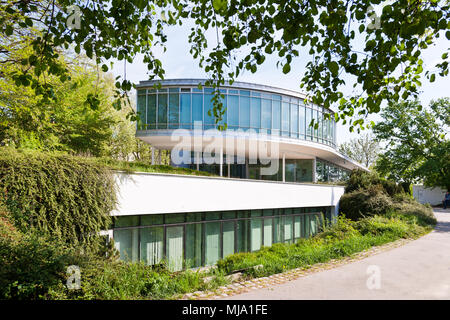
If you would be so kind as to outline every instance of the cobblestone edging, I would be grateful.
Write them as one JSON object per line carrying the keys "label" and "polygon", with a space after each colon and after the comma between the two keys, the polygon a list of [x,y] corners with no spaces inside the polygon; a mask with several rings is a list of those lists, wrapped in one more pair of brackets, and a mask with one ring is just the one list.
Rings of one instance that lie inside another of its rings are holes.
{"label": "cobblestone edging", "polygon": [[379,253],[402,246],[407,243],[412,241],[415,239],[401,239],[379,246],[373,247],[364,251],[355,254],[351,256],[340,259],[334,259],[324,263],[313,264],[310,268],[298,268],[286,271],[286,272],[272,275],[267,277],[251,279],[246,281],[234,282],[226,286],[220,287],[213,291],[199,291],[186,294],[179,299],[182,300],[206,300],[223,298],[251,291],[252,290],[265,288],[279,284],[312,274],[318,272],[335,268],[339,266],[354,262]]}

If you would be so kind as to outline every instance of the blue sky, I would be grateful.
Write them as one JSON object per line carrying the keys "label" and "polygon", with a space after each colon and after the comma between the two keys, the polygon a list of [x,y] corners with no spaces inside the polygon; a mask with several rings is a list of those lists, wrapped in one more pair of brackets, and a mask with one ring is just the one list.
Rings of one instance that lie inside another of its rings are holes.
{"label": "blue sky", "polygon": [[[178,78],[207,78],[207,74],[198,66],[198,61],[194,60],[189,52],[188,36],[191,25],[186,25],[173,27],[167,32],[168,38],[166,53],[156,47],[154,53],[162,62],[166,72],[165,79]],[[280,68],[276,68],[277,56],[267,56],[265,61],[259,68],[257,72],[253,74],[249,71],[243,73],[235,80],[274,86],[297,91],[300,91],[299,85],[304,71],[305,66],[308,61],[308,56],[301,56],[291,63],[291,70],[289,74],[283,74]],[[450,96],[450,84],[449,77],[442,78],[437,75],[434,83],[431,83],[423,76],[419,98],[424,105],[428,105],[430,100],[446,96]],[[442,32],[437,42],[432,46],[423,52],[424,70],[433,69],[434,65],[439,62],[442,54],[450,47],[450,43]],[[142,80],[147,80],[148,78],[146,65],[142,62],[142,57],[138,56],[132,64],[127,63],[126,69],[127,79],[137,83]],[[341,143],[357,136],[357,134],[349,132],[348,127],[339,123],[338,127],[337,142]],[[115,62],[113,72],[115,76],[124,74],[124,62]],[[206,35],[211,46],[216,44],[215,32]],[[376,122],[380,120],[380,115],[370,115],[368,119]],[[344,88],[344,93],[347,89],[351,92],[353,83],[347,82],[347,88]]]}

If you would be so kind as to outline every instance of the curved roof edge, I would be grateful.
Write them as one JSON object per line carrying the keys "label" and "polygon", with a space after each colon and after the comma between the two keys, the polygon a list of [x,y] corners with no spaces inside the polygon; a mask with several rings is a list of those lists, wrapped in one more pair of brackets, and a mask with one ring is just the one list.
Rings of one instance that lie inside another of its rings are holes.
{"label": "curved roof edge", "polygon": [[[297,97],[295,98],[305,99],[308,97],[306,94],[302,93],[292,90],[286,89],[265,85],[246,82],[235,81],[230,85],[229,81],[225,81],[225,85],[223,87],[231,88],[246,89],[250,89],[270,92],[271,93],[277,93]],[[174,86],[176,85],[197,86],[200,82],[203,86],[207,79],[193,78],[182,78],[180,79],[151,80],[140,81],[136,88],[150,87],[155,84],[159,83],[163,86]]]}

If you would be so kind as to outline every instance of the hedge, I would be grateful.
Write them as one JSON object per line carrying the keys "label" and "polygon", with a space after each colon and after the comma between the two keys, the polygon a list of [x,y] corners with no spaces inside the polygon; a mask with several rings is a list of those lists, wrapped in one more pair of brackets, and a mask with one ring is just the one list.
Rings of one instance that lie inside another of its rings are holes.
{"label": "hedge", "polygon": [[47,153],[35,151],[22,151],[2,146],[0,150],[0,196],[6,204],[12,215],[16,227],[24,233],[36,230],[66,243],[76,245],[81,244],[87,246],[93,243],[100,231],[108,228],[111,223],[110,213],[116,206],[116,187],[114,179],[109,169],[88,159],[59,153]]}

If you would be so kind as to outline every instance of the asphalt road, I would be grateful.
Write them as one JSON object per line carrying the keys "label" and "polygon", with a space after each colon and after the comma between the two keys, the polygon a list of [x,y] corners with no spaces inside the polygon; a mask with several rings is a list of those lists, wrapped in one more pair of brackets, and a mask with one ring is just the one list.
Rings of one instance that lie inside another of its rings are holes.
{"label": "asphalt road", "polygon": [[450,299],[450,210],[435,209],[438,223],[434,231],[419,239],[408,243],[406,245],[383,252],[359,261],[328,270],[316,273],[282,284],[267,288],[255,290],[226,298],[233,300],[247,299],[252,300],[262,300],[266,299],[277,300],[326,299],[431,299]]}

